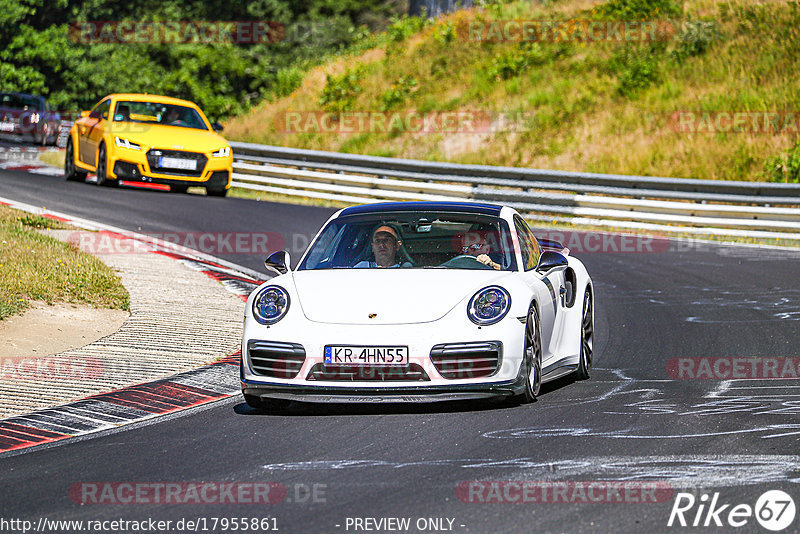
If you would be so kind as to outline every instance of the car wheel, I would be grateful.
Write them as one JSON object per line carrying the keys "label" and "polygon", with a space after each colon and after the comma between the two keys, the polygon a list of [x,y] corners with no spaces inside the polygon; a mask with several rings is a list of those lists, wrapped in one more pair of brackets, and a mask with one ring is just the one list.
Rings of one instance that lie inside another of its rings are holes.
{"label": "car wheel", "polygon": [[591,369],[593,353],[593,307],[590,289],[587,287],[584,295],[581,324],[581,344],[579,364],[577,371],[578,378],[582,380],[589,378]]}
{"label": "car wheel", "polygon": [[536,307],[532,305],[528,315],[525,331],[524,356],[525,382],[525,389],[521,397],[522,402],[526,403],[533,402],[539,394],[541,386],[542,375],[541,360],[541,337],[539,328],[540,324]]}
{"label": "car wheel", "polygon": [[252,395],[243,395],[246,403],[252,408],[261,411],[278,411],[287,409],[292,402],[288,400],[278,399],[264,399],[260,397]]}
{"label": "car wheel", "polygon": [[207,196],[221,197],[225,197],[227,194],[228,190],[224,188],[220,189],[212,188],[206,188]]}
{"label": "car wheel", "polygon": [[106,150],[105,145],[101,144],[98,151],[98,158],[96,172],[97,182],[96,180],[96,185],[100,186],[104,186],[108,185],[107,170],[107,163]]}
{"label": "car wheel", "polygon": [[69,181],[81,181],[85,180],[87,173],[79,170],[76,167],[74,157],[75,158],[72,137],[70,136],[67,141],[65,152],[65,160],[64,171],[65,179]]}

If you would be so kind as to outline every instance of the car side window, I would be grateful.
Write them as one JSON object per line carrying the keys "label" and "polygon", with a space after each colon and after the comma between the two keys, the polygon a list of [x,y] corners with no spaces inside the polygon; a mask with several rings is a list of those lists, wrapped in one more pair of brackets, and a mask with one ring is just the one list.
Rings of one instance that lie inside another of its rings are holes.
{"label": "car side window", "polygon": [[91,115],[93,117],[98,118],[102,117],[104,119],[108,119],[111,101],[108,98],[99,104],[92,110]]}
{"label": "car side window", "polygon": [[514,222],[519,242],[525,271],[533,270],[538,264],[540,254],[540,250],[537,242],[524,220],[518,216],[514,216]]}

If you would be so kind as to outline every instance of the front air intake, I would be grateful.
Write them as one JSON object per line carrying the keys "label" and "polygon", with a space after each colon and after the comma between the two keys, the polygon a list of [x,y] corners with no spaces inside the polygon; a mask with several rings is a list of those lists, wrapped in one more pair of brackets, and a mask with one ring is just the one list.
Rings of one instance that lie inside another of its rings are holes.
{"label": "front air intake", "polygon": [[376,381],[380,382],[399,381],[430,381],[428,376],[420,365],[413,363],[401,366],[348,366],[319,363],[313,366],[307,377],[311,381]]}
{"label": "front air intake", "polygon": [[306,354],[304,348],[301,344],[269,341],[249,340],[247,348],[250,367],[255,374],[272,378],[291,379],[297,376],[305,360]]}
{"label": "front air intake", "polygon": [[432,363],[444,379],[463,379],[487,377],[496,373],[500,366],[502,359],[502,343],[498,341],[490,341],[488,342],[454,343],[435,345],[432,349],[430,355]]}

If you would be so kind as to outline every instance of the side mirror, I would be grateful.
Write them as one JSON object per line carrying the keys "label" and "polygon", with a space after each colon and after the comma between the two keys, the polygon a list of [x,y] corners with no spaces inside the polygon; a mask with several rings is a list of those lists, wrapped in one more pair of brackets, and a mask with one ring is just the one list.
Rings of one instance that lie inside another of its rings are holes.
{"label": "side mirror", "polygon": [[568,260],[563,254],[553,251],[544,251],[541,256],[538,264],[535,270],[540,273],[546,273],[555,270],[560,270],[565,269],[568,265]]}
{"label": "side mirror", "polygon": [[80,117],[83,118],[89,117],[91,113],[91,111],[81,111],[80,113]]}
{"label": "side mirror", "polygon": [[222,125],[218,122],[213,122],[212,125],[213,130],[217,132],[223,131],[224,129],[223,125]]}
{"label": "side mirror", "polygon": [[279,275],[287,273],[289,270],[290,259],[289,252],[285,250],[277,251],[268,256],[265,262],[266,269]]}

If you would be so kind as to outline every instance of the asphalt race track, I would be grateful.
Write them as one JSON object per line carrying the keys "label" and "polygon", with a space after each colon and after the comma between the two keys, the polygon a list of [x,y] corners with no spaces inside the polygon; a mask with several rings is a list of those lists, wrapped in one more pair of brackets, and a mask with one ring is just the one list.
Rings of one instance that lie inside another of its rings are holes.
{"label": "asphalt race track", "polygon": [[[537,403],[521,406],[469,403],[414,405],[301,406],[279,414],[255,414],[238,397],[138,426],[0,457],[0,509],[4,518],[95,520],[203,520],[207,532],[228,532],[212,518],[275,518],[264,526],[287,533],[358,532],[673,532],[709,530],[666,526],[679,493],[693,494],[698,502],[684,514],[689,524],[696,519],[714,532],[730,531],[728,513],[740,503],[753,507],[766,490],[784,490],[800,506],[800,384],[783,365],[800,356],[800,252],[673,242],[643,252],[573,251],[587,266],[596,284],[595,368],[589,381],[562,380],[546,385]],[[171,232],[273,232],[289,243],[295,234],[310,237],[333,210],[71,183],[55,177],[0,170],[0,196],[151,234]],[[79,492],[95,483],[198,483],[271,483],[272,504],[125,503],[115,497],[96,503]],[[739,365],[732,358],[777,358],[778,374],[791,379],[726,380],[701,374],[702,365]],[[227,260],[263,272],[261,254],[221,254]],[[707,378],[677,378],[678,362],[698,364],[687,373]],[[751,515],[739,532],[768,532]],[[711,518],[706,513],[712,500],[725,511]],[[409,528],[402,530],[387,518],[409,518]],[[797,532],[798,517],[785,532]],[[522,481],[530,492],[521,498]],[[712,527],[718,517],[725,528]]]}

